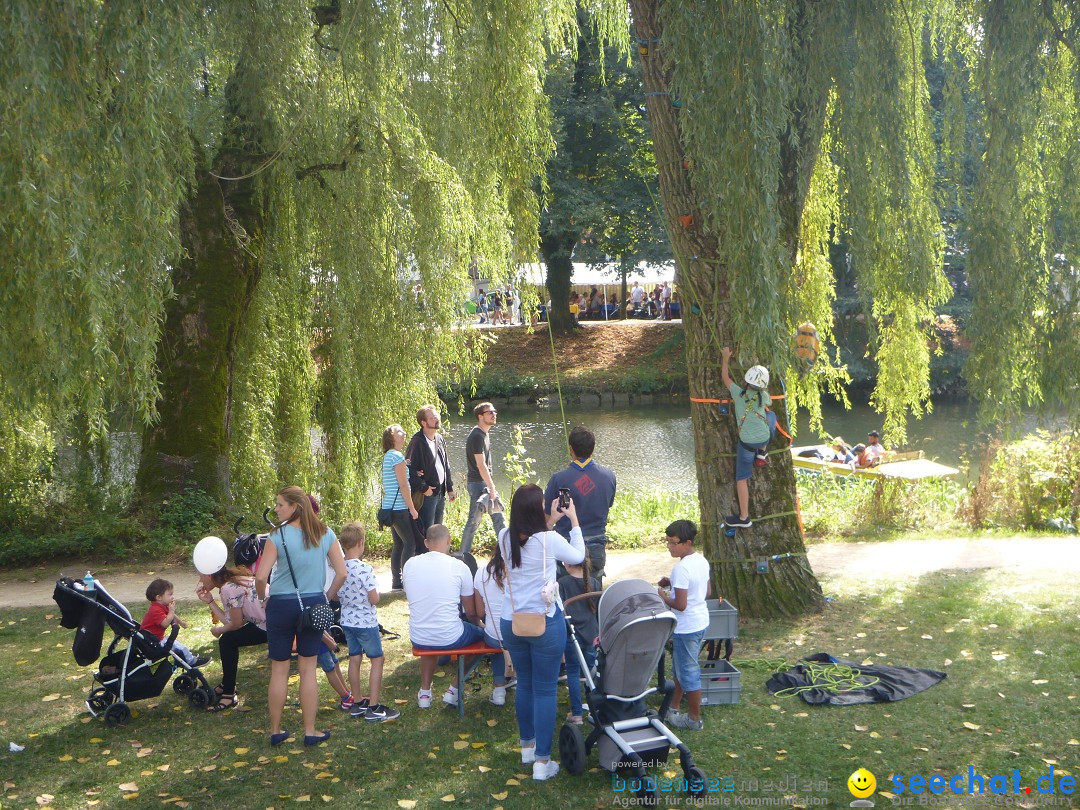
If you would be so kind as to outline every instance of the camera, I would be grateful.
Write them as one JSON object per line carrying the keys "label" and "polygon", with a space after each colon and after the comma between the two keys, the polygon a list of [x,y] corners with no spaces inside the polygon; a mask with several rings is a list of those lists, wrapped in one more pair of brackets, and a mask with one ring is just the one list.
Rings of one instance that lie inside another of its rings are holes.
{"label": "camera", "polygon": [[565,509],[569,507],[571,502],[571,491],[567,488],[559,488],[559,499],[558,503],[560,509]]}

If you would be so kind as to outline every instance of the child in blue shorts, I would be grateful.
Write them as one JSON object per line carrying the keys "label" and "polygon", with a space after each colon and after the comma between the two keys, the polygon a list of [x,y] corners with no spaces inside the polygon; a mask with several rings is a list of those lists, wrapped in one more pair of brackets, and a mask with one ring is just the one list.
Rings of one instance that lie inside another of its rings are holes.
{"label": "child in blue shorts", "polygon": [[380,599],[373,567],[360,559],[365,549],[365,532],[361,523],[351,522],[342,527],[338,537],[344,552],[347,577],[338,594],[341,604],[341,627],[345,634],[349,649],[349,681],[353,695],[360,695],[360,671],[364,653],[371,661],[368,698],[354,700],[350,715],[371,722],[386,722],[396,720],[401,712],[379,703],[384,660],[377,615],[375,606]]}
{"label": "child in blue shorts", "polygon": [[[670,577],[660,579],[658,592],[661,598],[675,613],[677,622],[673,638],[673,667],[675,686],[670,711],[665,722],[675,728],[700,730],[704,727],[700,715],[702,694],[700,665],[698,659],[704,634],[709,624],[709,615],[706,603],[710,585],[710,563],[693,547],[698,528],[690,520],[676,520],[666,528],[666,540],[669,553],[677,560]],[[688,713],[682,714],[679,709],[684,693],[688,701]]]}
{"label": "child in blue shorts", "polygon": [[722,364],[721,377],[730,394],[739,434],[736,452],[736,490],[738,511],[725,519],[725,525],[734,528],[750,528],[753,524],[749,516],[749,489],[748,485],[756,460],[763,465],[768,463],[765,449],[775,433],[777,421],[775,413],[768,409],[771,397],[767,390],[770,378],[768,370],[760,365],[752,366],[745,374],[745,386],[737,386],[729,375],[729,361],[733,350],[725,346],[722,350]]}

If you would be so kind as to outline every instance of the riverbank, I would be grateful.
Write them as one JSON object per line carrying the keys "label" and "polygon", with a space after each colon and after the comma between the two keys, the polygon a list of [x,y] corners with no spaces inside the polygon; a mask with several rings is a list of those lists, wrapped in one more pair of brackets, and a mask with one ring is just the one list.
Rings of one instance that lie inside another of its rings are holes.
{"label": "riverbank", "polygon": [[[664,395],[681,394],[688,390],[682,321],[663,322],[632,320],[585,324],[569,336],[549,336],[547,324],[540,324],[531,331],[524,327],[495,328],[483,330],[483,339],[492,341],[487,351],[487,362],[480,373],[474,398],[533,403],[543,400],[556,392],[559,379],[566,402],[613,407],[663,400]],[[447,398],[456,399],[459,391],[449,390]]]}

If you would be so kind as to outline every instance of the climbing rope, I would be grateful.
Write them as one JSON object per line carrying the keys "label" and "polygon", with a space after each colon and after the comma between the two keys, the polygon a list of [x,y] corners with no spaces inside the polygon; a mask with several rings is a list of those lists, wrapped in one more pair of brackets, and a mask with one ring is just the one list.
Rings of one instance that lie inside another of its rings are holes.
{"label": "climbing rope", "polygon": [[835,663],[821,663],[804,661],[799,664],[811,680],[812,684],[785,688],[773,693],[776,697],[793,696],[815,690],[822,689],[832,694],[840,694],[866,688],[876,684],[881,680],[874,676],[863,676],[861,670],[847,665]]}

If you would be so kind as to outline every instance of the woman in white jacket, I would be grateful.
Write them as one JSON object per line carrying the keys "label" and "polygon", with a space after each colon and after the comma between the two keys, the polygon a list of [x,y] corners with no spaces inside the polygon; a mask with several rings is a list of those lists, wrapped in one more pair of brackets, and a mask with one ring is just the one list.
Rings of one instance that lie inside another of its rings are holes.
{"label": "woman in white jacket", "polygon": [[[515,700],[515,707],[521,743],[522,763],[533,763],[533,778],[541,782],[558,774],[559,764],[551,760],[551,749],[555,723],[557,686],[567,629],[556,586],[556,560],[574,564],[582,563],[586,552],[574,504],[562,509],[557,498],[552,504],[550,513],[545,515],[543,490],[532,484],[517,488],[511,503],[509,527],[500,534],[499,543],[505,565],[505,595],[501,624],[504,646],[509,651],[518,679]],[[518,636],[513,632],[512,613],[546,613],[546,629],[540,636]],[[570,542],[550,529],[564,516],[571,520]]]}

